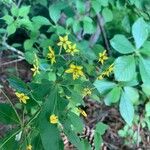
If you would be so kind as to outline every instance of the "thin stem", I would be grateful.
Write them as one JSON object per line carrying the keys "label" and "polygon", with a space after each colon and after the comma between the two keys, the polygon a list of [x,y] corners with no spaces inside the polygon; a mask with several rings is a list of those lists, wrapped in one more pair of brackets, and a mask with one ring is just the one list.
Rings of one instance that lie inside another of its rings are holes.
{"label": "thin stem", "polygon": [[0,149],[12,138],[16,135],[21,131],[21,128],[19,129],[8,138],[4,141],[2,145],[0,145]]}
{"label": "thin stem", "polygon": [[13,109],[20,123],[21,127],[23,127],[23,124],[20,117],[19,116],[19,115],[14,106],[10,99],[8,97],[5,93],[5,91],[4,93],[2,89],[0,89],[2,93],[6,98],[8,102],[9,102]]}

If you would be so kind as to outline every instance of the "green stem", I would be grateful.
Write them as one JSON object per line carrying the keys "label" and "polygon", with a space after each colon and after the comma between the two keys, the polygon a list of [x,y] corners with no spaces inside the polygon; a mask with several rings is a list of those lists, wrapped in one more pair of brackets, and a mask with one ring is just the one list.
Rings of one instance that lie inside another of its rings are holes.
{"label": "green stem", "polygon": [[17,130],[17,131],[4,141],[2,145],[0,145],[0,149],[12,138],[16,135],[21,131],[21,128]]}
{"label": "green stem", "polygon": [[20,117],[19,116],[19,115],[14,106],[10,99],[8,97],[2,89],[0,89],[2,93],[6,98],[8,102],[9,102],[13,109],[20,123],[21,127],[23,127],[23,124]]}

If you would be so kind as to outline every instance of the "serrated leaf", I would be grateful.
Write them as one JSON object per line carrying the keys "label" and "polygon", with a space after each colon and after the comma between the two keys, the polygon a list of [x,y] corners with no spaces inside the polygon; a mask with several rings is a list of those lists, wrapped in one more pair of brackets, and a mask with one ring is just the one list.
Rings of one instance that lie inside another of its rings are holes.
{"label": "serrated leaf", "polygon": [[14,23],[13,23],[9,25],[8,25],[6,30],[7,30],[8,35],[14,34],[16,31],[16,27]]}
{"label": "serrated leaf", "polygon": [[150,66],[149,68],[150,64],[150,59],[145,59],[142,57],[140,57],[139,60],[139,64],[140,72],[143,83],[145,83],[150,84]]}
{"label": "serrated leaf", "polygon": [[102,12],[102,16],[103,16],[105,22],[109,22],[113,20],[113,15],[111,10],[107,8],[104,8]]}
{"label": "serrated leaf", "polygon": [[121,115],[128,125],[131,126],[132,124],[132,123],[134,116],[134,108],[132,103],[127,97],[125,92],[122,92],[121,99],[120,103],[119,108]]}
{"label": "serrated leaf", "polygon": [[99,13],[101,10],[101,5],[99,1],[92,0],[91,2],[92,6],[92,7],[96,13]]}
{"label": "serrated leaf", "polygon": [[145,84],[141,84],[143,85],[141,86],[144,93],[148,96],[150,96],[150,84],[144,83]]}
{"label": "serrated leaf", "polygon": [[115,79],[118,81],[131,81],[135,76],[136,71],[135,70],[135,61],[134,56],[130,55],[128,56],[124,56],[118,57],[115,61],[114,69]]}
{"label": "serrated leaf", "polygon": [[36,16],[32,18],[32,21],[40,26],[45,25],[50,25],[51,24],[49,20],[45,17],[41,16]]}
{"label": "serrated leaf", "polygon": [[55,3],[49,7],[49,13],[50,17],[56,25],[56,23],[57,23],[61,15],[61,10],[66,7],[65,3],[61,2],[57,2],[59,3]]}
{"label": "serrated leaf", "polygon": [[115,87],[117,85],[114,83],[109,81],[103,80],[96,80],[94,83],[94,85],[96,88],[100,93],[101,94],[102,94],[107,91]]}
{"label": "serrated leaf", "polygon": [[117,51],[123,54],[126,54],[134,52],[134,47],[130,42],[124,35],[118,34],[114,36],[113,39],[112,38],[110,42],[112,47]]}
{"label": "serrated leaf", "polygon": [[84,33],[90,34],[94,32],[95,31],[92,19],[89,17],[85,16],[83,20],[83,23]]}
{"label": "serrated leaf", "polygon": [[105,104],[108,105],[112,105],[110,104],[115,103],[119,101],[121,92],[121,88],[119,87],[114,87],[106,96],[104,99]]}
{"label": "serrated leaf", "polygon": [[140,53],[145,55],[150,56],[150,41],[146,41],[141,49],[139,49],[139,51]]}
{"label": "serrated leaf", "polygon": [[150,102],[146,103],[145,107],[146,117],[150,117]]}
{"label": "serrated leaf", "polygon": [[132,32],[135,42],[136,48],[139,49],[144,43],[148,37],[148,30],[146,22],[142,19],[144,18],[140,18],[137,20],[136,21],[133,25],[132,28]]}
{"label": "serrated leaf", "polygon": [[138,89],[136,89],[132,87],[124,87],[124,90],[128,99],[134,104],[136,104],[138,102],[139,98],[139,94],[137,90]]}
{"label": "serrated leaf", "polygon": [[8,25],[11,25],[9,24],[13,23],[14,20],[12,16],[8,15],[5,15],[3,18]]}
{"label": "serrated leaf", "polygon": [[23,7],[19,8],[19,12],[18,16],[22,17],[27,16],[30,10],[30,6],[21,6]]}

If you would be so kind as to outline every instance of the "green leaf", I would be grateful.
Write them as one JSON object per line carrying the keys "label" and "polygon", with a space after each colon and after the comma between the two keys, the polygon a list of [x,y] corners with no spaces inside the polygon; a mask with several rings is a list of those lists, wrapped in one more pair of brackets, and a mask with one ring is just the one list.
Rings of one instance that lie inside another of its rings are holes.
{"label": "green leaf", "polygon": [[14,20],[12,16],[8,15],[5,15],[3,18],[8,25],[11,25],[9,24],[13,23]]}
{"label": "green leaf", "polygon": [[104,100],[105,104],[108,105],[112,105],[110,104],[115,103],[119,101],[121,92],[121,88],[119,87],[114,87],[106,96]]}
{"label": "green leaf", "polygon": [[59,3],[55,3],[49,7],[49,13],[50,17],[56,25],[56,23],[57,23],[60,18],[61,14],[61,10],[65,8],[66,6],[66,4],[62,2],[57,2]]}
{"label": "green leaf", "polygon": [[96,14],[100,12],[101,10],[101,5],[99,1],[98,1],[93,0],[91,1],[92,7],[96,13]]}
{"label": "green leaf", "polygon": [[95,133],[94,136],[94,142],[95,150],[100,150],[103,140],[101,136],[97,133]]}
{"label": "green leaf", "polygon": [[11,23],[13,24],[8,25],[6,30],[7,30],[8,35],[10,35],[16,32],[16,28],[15,23]]}
{"label": "green leaf", "polygon": [[125,16],[122,21],[122,27],[124,28],[126,32],[130,33],[130,31],[131,29],[129,16]]}
{"label": "green leaf", "polygon": [[65,134],[68,138],[71,143],[75,146],[76,146],[76,148],[80,150],[81,149],[83,149],[84,145],[83,144],[80,140],[79,136],[77,136],[73,130],[72,130],[68,121],[67,119],[63,124],[64,130],[63,130]]}
{"label": "green leaf", "polygon": [[143,85],[141,86],[144,93],[149,97],[150,95],[150,84],[144,83],[145,84],[141,84]]}
{"label": "green leaf", "polygon": [[100,0],[98,1],[102,4],[101,5],[105,7],[108,6],[108,0]]}
{"label": "green leaf", "polygon": [[139,61],[139,65],[141,77],[144,84],[145,83],[150,84],[150,66],[149,68],[150,64],[150,59],[143,59],[143,57],[140,57]]}
{"label": "green leaf", "polygon": [[[60,134],[59,136],[59,131],[56,125],[49,122],[49,118],[52,113],[53,113],[58,116],[59,119],[59,114],[55,113],[58,112],[58,107],[57,105],[61,99],[59,96],[58,91],[58,87],[51,84],[50,87],[51,85],[50,93],[42,107],[42,109],[39,118],[39,126],[41,138],[43,146],[45,150],[52,150],[50,149],[56,150],[60,150],[61,143]],[[55,107],[55,111],[54,109]]]}
{"label": "green leaf", "polygon": [[71,121],[72,124],[75,129],[76,132],[81,133],[83,129],[83,125],[84,127],[82,119],[74,113],[73,112],[69,112],[69,115],[68,116]]}
{"label": "green leaf", "polygon": [[150,56],[150,41],[146,41],[143,46],[143,48],[139,49],[139,51],[140,53],[145,55]]}
{"label": "green leaf", "polygon": [[123,54],[126,54],[134,52],[134,47],[133,46],[125,36],[120,34],[118,34],[114,36],[113,39],[112,38],[110,42],[112,47],[117,51]]}
{"label": "green leaf", "polygon": [[94,83],[94,85],[96,88],[100,93],[101,94],[102,94],[107,91],[115,87],[117,85],[114,83],[109,81],[101,80],[96,80]]}
{"label": "green leaf", "polygon": [[1,102],[0,107],[0,122],[4,124],[19,124],[19,121],[13,109],[10,105],[6,104],[2,104]]}
{"label": "green leaf", "polygon": [[136,21],[133,25],[132,28],[132,32],[135,42],[136,48],[139,49],[144,43],[148,37],[148,30],[146,22],[142,19],[144,18],[140,18],[137,20]]}
{"label": "green leaf", "polygon": [[96,127],[95,132],[100,133],[98,134],[103,135],[106,131],[108,128],[109,127],[105,124],[101,122],[100,122],[96,124]]}
{"label": "green leaf", "polygon": [[12,15],[17,17],[19,12],[19,10],[17,6],[16,5],[12,5],[11,12]]}
{"label": "green leaf", "polygon": [[136,104],[138,102],[139,98],[139,94],[137,90],[138,89],[136,89],[132,87],[124,87],[124,92],[125,92],[128,99],[134,104]]}
{"label": "green leaf", "polygon": [[102,12],[102,16],[104,17],[104,21],[107,22],[109,22],[113,20],[113,15],[111,10],[107,8],[104,8]]}
{"label": "green leaf", "polygon": [[15,77],[11,76],[13,77],[11,77],[8,79],[10,86],[19,91],[24,93],[28,93],[29,91],[26,84],[19,78]]}
{"label": "green leaf", "polygon": [[18,16],[23,17],[27,16],[30,10],[30,6],[23,6],[19,9],[19,13]]}
{"label": "green leaf", "polygon": [[76,5],[77,11],[82,14],[85,12],[86,8],[85,7],[85,3],[81,0],[77,0],[75,1]]}
{"label": "green leaf", "polygon": [[150,117],[150,102],[146,103],[145,107],[146,117]]}
{"label": "green leaf", "polygon": [[122,92],[121,99],[120,103],[119,108],[121,115],[128,125],[131,126],[132,124],[132,123],[134,116],[134,108],[132,103],[127,97],[126,93],[124,92]]}
{"label": "green leaf", "polygon": [[50,25],[51,24],[49,20],[45,17],[41,16],[36,16],[32,18],[32,21],[40,26],[45,25]]}
{"label": "green leaf", "polygon": [[115,61],[115,65],[114,69],[115,79],[118,81],[131,81],[135,76],[135,72],[136,74],[135,69],[135,61],[134,56],[130,55],[128,56],[124,56],[118,57]]}
{"label": "green leaf", "polygon": [[90,17],[86,16],[85,16],[83,20],[83,23],[84,33],[90,34],[94,32],[95,31],[92,19]]}
{"label": "green leaf", "polygon": [[32,58],[35,58],[35,53],[32,51],[28,51],[24,53],[25,59],[29,64],[33,64],[34,63],[34,59]]}
{"label": "green leaf", "polygon": [[25,50],[29,50],[33,53],[31,49],[32,49],[34,42],[34,40],[30,39],[26,39],[28,40],[25,40],[24,44],[24,48]]}

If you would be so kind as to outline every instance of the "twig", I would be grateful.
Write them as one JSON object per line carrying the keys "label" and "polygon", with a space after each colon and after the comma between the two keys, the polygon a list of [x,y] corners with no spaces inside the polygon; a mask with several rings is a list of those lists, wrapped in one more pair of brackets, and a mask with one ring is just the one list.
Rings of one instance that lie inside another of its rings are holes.
{"label": "twig", "polygon": [[18,7],[19,7],[22,1],[23,0],[18,0],[17,8]]}
{"label": "twig", "polygon": [[12,51],[20,55],[20,56],[17,57],[19,58],[24,58],[24,53],[9,45],[8,44],[6,41],[6,36],[3,37],[2,45],[7,48],[7,49]]}
{"label": "twig", "polygon": [[19,62],[25,59],[23,58],[18,59],[14,60],[1,64],[0,67],[6,65],[14,63]]}
{"label": "twig", "polygon": [[107,50],[109,54],[110,56],[111,54],[110,48],[109,44],[105,30],[102,23],[102,16],[99,14],[97,14],[98,24],[103,36],[104,42]]}

